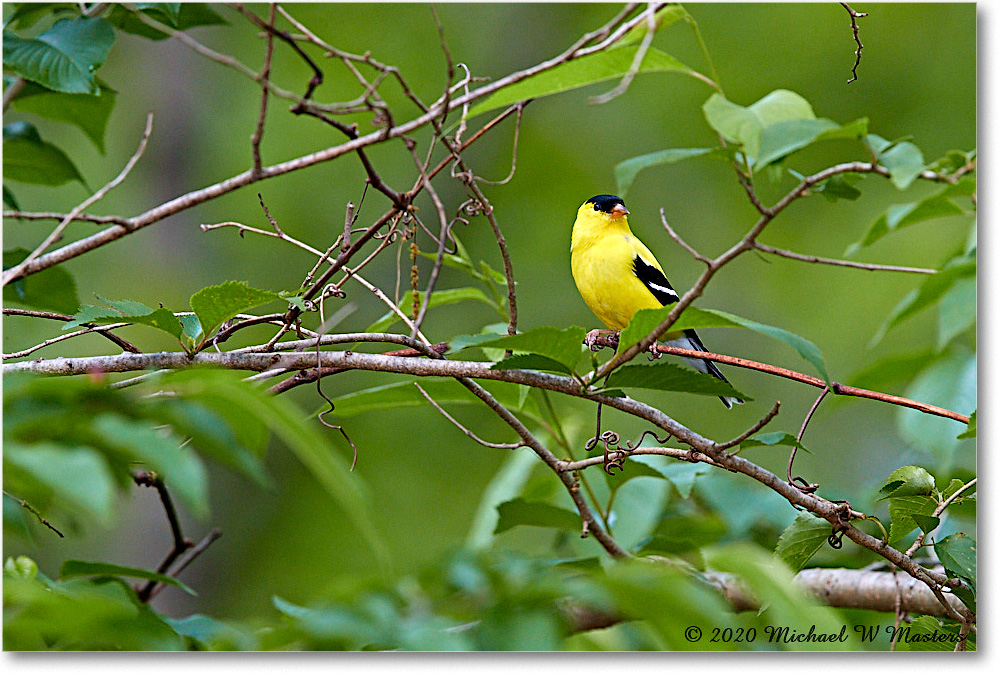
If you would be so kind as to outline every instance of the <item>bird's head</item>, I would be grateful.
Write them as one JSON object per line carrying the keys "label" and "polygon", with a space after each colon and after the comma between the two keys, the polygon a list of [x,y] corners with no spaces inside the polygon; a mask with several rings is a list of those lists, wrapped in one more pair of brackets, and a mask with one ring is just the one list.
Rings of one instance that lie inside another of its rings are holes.
{"label": "bird's head", "polygon": [[623,201],[620,197],[612,195],[604,194],[589,198],[580,208],[578,216],[586,216],[602,218],[612,221],[620,221],[627,222],[627,220],[623,220],[629,212],[625,206]]}

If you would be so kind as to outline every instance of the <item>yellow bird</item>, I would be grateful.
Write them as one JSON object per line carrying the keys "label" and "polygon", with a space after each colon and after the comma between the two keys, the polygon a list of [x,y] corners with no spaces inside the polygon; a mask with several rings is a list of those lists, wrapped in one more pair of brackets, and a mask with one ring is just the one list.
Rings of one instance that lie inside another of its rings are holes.
{"label": "yellow bird", "polygon": [[[577,287],[586,303],[602,322],[614,331],[620,331],[628,325],[637,310],[658,307],[678,302],[679,298],[652,253],[630,230],[627,218],[629,213],[620,197],[612,195],[598,195],[587,200],[579,209],[572,233],[571,254],[572,273]],[[661,339],[663,344],[701,351],[707,351],[694,329],[666,333]],[[729,383],[714,363],[700,359],[683,359],[697,370]],[[719,397],[728,408],[743,401],[734,397]]]}

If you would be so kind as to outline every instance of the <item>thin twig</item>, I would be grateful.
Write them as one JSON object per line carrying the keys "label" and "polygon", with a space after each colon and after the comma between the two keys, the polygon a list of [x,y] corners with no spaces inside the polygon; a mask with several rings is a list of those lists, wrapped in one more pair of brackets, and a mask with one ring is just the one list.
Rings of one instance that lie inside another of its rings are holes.
{"label": "thin twig", "polygon": [[[977,484],[977,478],[975,478],[966,483],[953,494],[939,504],[932,513],[932,517],[938,517],[942,513],[957,499],[970,488]],[[923,544],[929,531],[927,532],[921,531],[914,542],[906,552],[906,556],[912,556]]]}
{"label": "thin twig", "polygon": [[17,502],[21,507],[34,515],[40,523],[57,534],[60,538],[64,538],[66,536],[48,521],[37,509],[25,500],[15,496],[3,489],[3,495],[4,495]]}
{"label": "thin twig", "polygon": [[3,286],[20,277],[33,261],[37,259],[51,244],[60,239],[62,233],[71,221],[87,207],[103,198],[108,192],[123,181],[143,154],[152,131],[153,113],[148,113],[145,127],[137,149],[120,173],[113,179],[92,195],[82,202],[67,215],[38,247],[34,250],[21,262],[3,273],[2,282]]}
{"label": "thin twig", "polygon": [[[258,80],[262,83],[261,103],[256,128],[251,140],[253,164],[253,175],[259,179],[262,171],[262,163],[260,151],[260,146],[263,135],[269,95],[268,84],[270,77],[273,48],[273,34],[268,32],[266,38],[265,60]],[[277,3],[270,3],[269,24],[273,27],[275,20],[275,15]]]}
{"label": "thin twig", "polygon": [[601,95],[588,98],[588,103],[598,105],[607,103],[625,92],[637,74],[648,51],[657,28],[656,21],[656,12],[659,5],[655,3],[649,3],[645,16],[647,25],[647,30],[628,69],[617,86],[613,89]]}
{"label": "thin twig", "polygon": [[[186,540],[183,535],[177,513],[168,490],[161,480],[154,472],[141,472],[134,475],[134,480],[137,485],[156,488],[163,506],[169,523],[173,541],[173,548],[157,568],[157,573],[166,574],[173,562],[183,553],[194,545],[191,541]],[[158,582],[149,579],[142,588],[137,590],[137,595],[142,602],[148,602],[152,592]]]}
{"label": "thin twig", "polygon": [[[194,546],[189,549],[184,557],[180,559],[175,568],[171,573],[172,577],[176,577],[199,556],[216,540],[222,536],[222,532],[218,529],[213,530]],[[149,599],[151,600],[161,591],[167,586],[164,584],[156,584],[150,592]]]}
{"label": "thin twig", "polygon": [[526,445],[523,441],[512,443],[495,443],[486,441],[482,439],[473,432],[464,426],[435,401],[418,383],[414,382],[414,385],[433,407],[455,426],[473,440],[483,446],[498,449],[515,449]]}
{"label": "thin twig", "polygon": [[936,274],[938,270],[926,268],[865,263],[844,260],[824,258],[817,256],[805,255],[755,242],[754,248],[761,251],[783,257],[810,263],[824,264],[873,271],[883,271],[926,274]]}
{"label": "thin twig", "polygon": [[710,264],[711,260],[701,254],[680,237],[669,224],[665,216],[665,209],[661,207],[660,211],[661,221],[668,234],[683,248],[697,260],[706,264]]}
{"label": "thin twig", "polygon": [[[89,330],[81,331],[70,335],[74,336],[93,331],[102,335],[123,349],[133,353],[142,353],[139,349],[128,341],[110,332],[113,328],[122,327],[130,324],[99,325],[91,323],[81,324]],[[59,313],[6,307],[3,311],[3,315],[15,315],[64,321],[71,321],[76,317]],[[25,354],[3,355],[4,359],[17,357]],[[46,345],[42,344],[32,348],[26,354]],[[58,339],[65,339],[70,336],[62,336]]]}
{"label": "thin twig", "polygon": [[[767,414],[747,430],[730,441],[723,443],[718,446],[721,451],[738,445],[759,431],[765,426],[778,414],[780,406],[780,401],[776,401]],[[736,454],[740,451],[738,450],[730,454]]]}
{"label": "thin twig", "polygon": [[847,3],[841,2],[840,4],[847,10],[851,18],[851,24],[854,40],[857,44],[857,48],[854,53],[856,57],[854,65],[852,69],[852,78],[846,82],[849,84],[858,79],[856,71],[860,63],[863,46],[859,38],[859,29],[857,23],[858,18],[868,17],[868,13],[859,13],[852,9]]}

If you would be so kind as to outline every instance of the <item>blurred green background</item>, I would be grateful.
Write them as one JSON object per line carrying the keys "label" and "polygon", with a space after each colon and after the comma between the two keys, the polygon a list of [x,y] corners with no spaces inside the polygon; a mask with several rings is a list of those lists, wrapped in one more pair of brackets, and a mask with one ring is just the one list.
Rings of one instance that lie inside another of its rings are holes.
{"label": "blurred green background", "polygon": [[[817,115],[841,123],[868,116],[871,131],[888,139],[911,137],[929,159],[976,145],[976,12],[974,4],[866,4],[860,26],[865,47],[856,82],[848,84],[855,50],[848,15],[839,4],[694,4],[686,7],[699,24],[727,97],[744,106],[781,87],[810,100]],[[614,86],[611,82],[536,101],[525,109],[515,176],[507,186],[485,188],[511,249],[518,288],[520,326],[599,326],[574,287],[569,268],[569,233],[578,206],[591,195],[615,191],[613,167],[624,159],[665,148],[708,147],[717,143],[700,110],[711,89],[679,74],[640,75],[625,94],[600,107],[586,101]],[[77,128],[34,119],[45,137],[71,155],[92,187],[113,178],[135,148],[148,110],[155,116],[150,147],[128,180],[92,211],[127,216],[248,169],[260,89],[242,75],[195,54],[176,41],[152,42],[122,33],[99,75],[119,93],[102,157]],[[349,156],[227,194],[69,263],[85,304],[96,294],[183,309],[193,291],[231,278],[274,290],[294,290],[313,263],[307,254],[274,240],[224,230],[202,233],[199,224],[231,220],[266,228],[256,191],[285,231],[323,250],[342,229],[346,202],[360,200],[365,176],[356,157]],[[196,611],[243,618],[269,611],[272,594],[303,604],[340,575],[363,571],[372,562],[349,523],[299,464],[277,444],[267,461],[279,484],[270,494],[223,470],[213,470],[213,515],[204,524],[184,516],[189,538],[218,526],[225,535],[183,576],[200,598],[169,590],[156,599],[157,608],[176,617]],[[342,421],[360,451],[357,471],[370,487],[377,517],[399,572],[421,567],[462,544],[484,491],[509,452],[479,447],[429,407],[364,414]],[[922,277],[849,270],[747,254],[718,275],[698,303],[787,329],[812,341],[823,351],[831,377],[842,382],[887,355],[917,352],[935,345],[937,313],[927,311],[895,329],[872,352],[865,347],[884,317]],[[697,159],[640,173],[628,196],[632,227],[658,257],[675,287],[685,290],[702,270],[659,225],[659,208],[685,240],[709,256],[727,249],[754,223],[756,213],[725,164]],[[497,78],[552,57],[618,12],[617,4],[438,4],[437,8],[451,55],[478,76]],[[797,458],[796,472],[821,485],[822,495],[869,510],[879,484],[894,468],[912,463],[938,467],[938,456],[899,438],[897,410],[880,402],[826,400],[803,439],[814,453]],[[285,7],[331,45],[396,65],[425,103],[436,99],[445,81],[444,60],[430,7],[422,4],[308,4]],[[136,489],[122,506],[122,526],[110,532],[92,529],[58,541],[43,531],[35,543],[5,535],[5,555],[27,553],[50,575],[69,556],[154,568],[169,548],[169,537],[155,492]],[[858,202],[801,199],[771,224],[761,241],[805,253],[839,258],[889,204],[916,200],[933,189],[919,184],[902,195],[886,180],[867,178]],[[728,413],[712,398],[652,393],[645,399],[700,433],[723,441],[740,433],[780,399],[783,412],[770,428],[795,433],[817,390],[747,371],[727,369],[731,381],[755,400]],[[964,246],[971,230],[967,217],[921,223],[860,252],[858,260],[936,268]],[[789,505],[737,476],[710,476],[700,493],[730,520],[777,532],[796,515]],[[313,119],[289,115],[289,101],[272,98],[261,151],[267,165],[342,142],[337,132]],[[708,348],[808,372],[810,367],[785,345],[751,332],[717,329],[701,334]],[[191,31],[202,42],[259,69],[264,41],[234,10],[216,8],[232,25]],[[484,305],[466,303],[432,311],[424,327],[432,341],[475,332],[499,317]],[[464,154],[479,176],[499,180],[509,172],[513,123],[507,121]],[[24,210],[67,211],[87,195],[78,183],[52,190],[11,184]],[[369,155],[389,185],[410,188],[417,174],[401,141],[374,148]],[[658,34],[652,44],[701,72],[709,72],[690,28],[679,23]],[[864,155],[858,145],[839,140],[798,155],[791,164],[803,174]],[[503,269],[488,222],[480,217],[454,230],[475,258]],[[16,317],[4,320],[3,351],[21,349],[56,334],[53,326]],[[337,330],[362,330],[386,310],[367,290],[349,284],[347,300],[357,306]],[[452,412],[486,439],[510,442],[513,434],[483,407],[463,406]],[[275,50],[273,79],[288,90],[303,91],[310,71],[280,44]],[[556,405],[580,450],[593,425],[593,406],[557,399]],[[315,99],[345,101],[360,93],[340,64],[324,60],[327,77]],[[519,527],[498,537],[496,546],[528,551],[551,546],[559,534]],[[375,373],[345,373],[323,383],[330,396],[400,380]],[[6,221],[3,248],[35,247],[48,223]],[[33,356],[104,354],[107,342],[94,337],[49,347]],[[365,277],[387,290],[396,285],[395,254],[371,264]],[[441,178],[435,185],[450,212],[466,198],[460,182]],[[177,347],[142,327],[121,333],[149,350]],[[369,190],[359,222],[368,223],[388,209],[387,199]],[[400,121],[417,112],[390,83],[382,88]],[[756,450],[750,458],[783,475],[786,455]],[[643,428],[608,412],[604,425],[634,439]],[[975,468],[974,443],[964,442],[953,461],[957,470]],[[321,402],[312,389],[292,394],[304,411],[318,411]],[[470,285],[470,279],[446,268],[437,288]],[[769,204],[792,185],[762,181],[761,192]],[[532,488],[540,496],[556,491],[556,479],[541,472]],[[619,499],[651,499],[641,478]],[[87,236],[96,226],[75,223],[66,238]],[[593,541],[558,544],[594,552]],[[961,425],[936,418],[934,423],[959,433]],[[338,433],[329,434],[333,444],[349,452]],[[417,205],[432,213],[432,203],[423,195]],[[425,152],[430,135],[423,131],[418,149]]]}

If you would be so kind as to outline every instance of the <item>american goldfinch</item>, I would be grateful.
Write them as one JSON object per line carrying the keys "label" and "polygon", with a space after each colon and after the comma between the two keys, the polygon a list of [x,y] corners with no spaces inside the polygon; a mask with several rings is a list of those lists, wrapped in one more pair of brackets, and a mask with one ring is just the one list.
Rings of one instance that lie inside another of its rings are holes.
{"label": "american goldfinch", "polygon": [[[571,259],[572,273],[578,289],[586,303],[602,322],[614,331],[620,331],[628,325],[637,310],[664,306],[678,301],[679,297],[670,284],[652,253],[630,230],[627,218],[629,213],[620,197],[605,194],[590,198],[580,207],[572,230]],[[707,351],[694,329],[666,333],[661,339],[663,344],[702,351]],[[699,359],[683,359],[697,370],[729,383],[714,363]],[[719,397],[728,408],[743,401],[734,397]]]}

